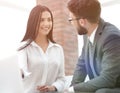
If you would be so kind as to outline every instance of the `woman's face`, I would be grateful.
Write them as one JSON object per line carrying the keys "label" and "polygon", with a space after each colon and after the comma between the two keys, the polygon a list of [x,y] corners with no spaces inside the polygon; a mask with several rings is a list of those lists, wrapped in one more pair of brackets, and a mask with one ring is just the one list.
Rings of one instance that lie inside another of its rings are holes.
{"label": "woman's face", "polygon": [[52,20],[50,13],[48,11],[44,11],[41,16],[41,20],[39,30],[39,34],[42,35],[46,35],[44,36],[48,35],[48,34],[52,28],[52,23],[53,25]]}

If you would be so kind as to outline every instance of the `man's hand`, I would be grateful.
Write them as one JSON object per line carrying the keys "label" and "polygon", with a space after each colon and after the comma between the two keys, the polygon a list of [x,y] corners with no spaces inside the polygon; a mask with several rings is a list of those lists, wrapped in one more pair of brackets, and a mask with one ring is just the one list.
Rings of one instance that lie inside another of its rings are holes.
{"label": "man's hand", "polygon": [[46,85],[42,86],[37,86],[37,90],[41,91],[42,92],[49,92],[56,91],[56,90],[55,86],[49,86]]}

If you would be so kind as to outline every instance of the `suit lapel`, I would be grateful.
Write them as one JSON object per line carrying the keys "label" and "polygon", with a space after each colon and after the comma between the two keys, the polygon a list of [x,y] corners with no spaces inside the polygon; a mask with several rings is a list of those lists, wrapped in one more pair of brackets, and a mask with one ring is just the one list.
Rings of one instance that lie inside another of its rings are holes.
{"label": "suit lapel", "polygon": [[94,54],[93,55],[93,59],[95,55],[95,50],[97,46],[97,43],[102,34],[103,29],[105,25],[105,24],[104,20],[100,19],[100,20],[97,31],[96,32],[93,44],[93,49],[92,50]]}
{"label": "suit lapel", "polygon": [[97,31],[96,32],[93,45],[95,46],[101,35],[104,27],[105,25],[105,24],[104,20],[100,19],[100,20]]}
{"label": "suit lapel", "polygon": [[[92,59],[94,63],[93,64],[94,68],[96,69],[96,64],[95,60],[96,54],[97,43],[99,39],[101,36],[103,29],[105,25],[105,23],[101,18],[100,21],[95,35],[94,41],[92,47],[92,51],[93,55],[92,53],[93,57],[92,58],[94,59]],[[96,74],[98,75],[97,71]],[[96,71],[97,70],[95,70],[95,71]]]}

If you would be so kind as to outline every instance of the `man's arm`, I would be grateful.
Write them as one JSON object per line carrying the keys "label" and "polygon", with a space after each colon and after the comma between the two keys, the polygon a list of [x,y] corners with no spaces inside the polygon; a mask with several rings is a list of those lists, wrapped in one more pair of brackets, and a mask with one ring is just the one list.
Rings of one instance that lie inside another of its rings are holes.
{"label": "man's arm", "polygon": [[115,87],[118,77],[120,80],[120,36],[118,35],[112,35],[108,37],[110,39],[105,40],[105,42],[102,49],[103,54],[103,58],[101,62],[101,69],[100,76],[97,77],[87,82],[79,83],[74,85],[74,90],[76,91],[85,92],[83,91],[88,92],[93,92],[97,90],[97,89],[104,88],[111,88]]}
{"label": "man's arm", "polygon": [[78,83],[84,82],[86,75],[87,75],[85,66],[84,57],[83,58],[84,54],[84,50],[83,48],[81,56],[79,58],[74,72],[73,77],[71,84],[71,86]]}

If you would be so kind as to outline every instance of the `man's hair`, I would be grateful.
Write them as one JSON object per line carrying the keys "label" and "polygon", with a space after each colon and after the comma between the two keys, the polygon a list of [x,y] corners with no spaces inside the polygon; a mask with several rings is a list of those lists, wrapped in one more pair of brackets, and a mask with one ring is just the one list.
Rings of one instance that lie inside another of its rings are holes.
{"label": "man's hair", "polygon": [[99,22],[98,21],[100,18],[101,8],[100,4],[98,0],[70,0],[68,3],[68,8],[73,14],[75,16],[78,18],[85,18],[89,21],[93,23]]}

